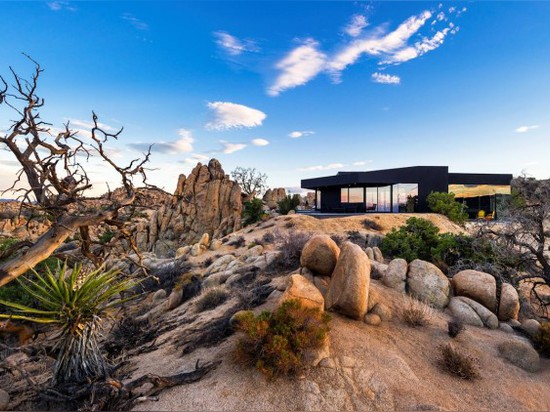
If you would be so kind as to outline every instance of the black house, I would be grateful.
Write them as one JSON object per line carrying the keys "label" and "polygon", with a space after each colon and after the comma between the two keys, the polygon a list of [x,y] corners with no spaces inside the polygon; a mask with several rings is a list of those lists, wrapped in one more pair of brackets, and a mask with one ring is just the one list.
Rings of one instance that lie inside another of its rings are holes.
{"label": "black house", "polygon": [[447,166],[416,166],[410,167],[362,172],[339,172],[337,175],[301,180],[301,188],[315,190],[316,196],[315,210],[328,213],[401,212],[428,212],[426,198],[432,192],[453,192],[457,201],[461,201],[465,204],[470,217],[483,216],[490,216],[494,217],[502,197],[510,194],[511,174],[487,174],[449,173]]}

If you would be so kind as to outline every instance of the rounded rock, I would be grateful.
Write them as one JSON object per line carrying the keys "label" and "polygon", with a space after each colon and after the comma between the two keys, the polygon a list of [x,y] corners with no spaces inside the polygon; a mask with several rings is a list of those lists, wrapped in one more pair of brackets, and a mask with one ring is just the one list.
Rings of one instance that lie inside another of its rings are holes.
{"label": "rounded rock", "polygon": [[439,309],[446,307],[449,302],[450,291],[451,289],[449,279],[434,265],[428,262],[416,259],[409,264],[407,275],[407,281],[409,292],[413,297]]}
{"label": "rounded rock", "polygon": [[499,320],[504,321],[511,319],[517,319],[519,314],[520,306],[519,298],[518,294],[516,290],[511,284],[507,283],[502,283],[501,294],[498,315]]}
{"label": "rounded rock", "polygon": [[364,318],[364,322],[369,325],[373,326],[377,326],[381,324],[382,321],[379,315],[371,313],[367,313]]}
{"label": "rounded rock", "polygon": [[340,255],[340,250],[334,241],[327,235],[315,235],[305,245],[302,251],[300,261],[301,266],[309,269],[319,276],[331,276]]}
{"label": "rounded rock", "polygon": [[491,274],[473,270],[463,270],[454,275],[452,279],[455,295],[468,297],[483,305],[494,313],[496,312],[497,303],[496,292],[496,280]]}

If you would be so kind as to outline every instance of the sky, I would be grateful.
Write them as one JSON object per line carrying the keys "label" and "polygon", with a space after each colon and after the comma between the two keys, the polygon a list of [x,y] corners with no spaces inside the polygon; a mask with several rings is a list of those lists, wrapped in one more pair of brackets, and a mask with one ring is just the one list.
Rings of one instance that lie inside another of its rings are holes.
{"label": "sky", "polygon": [[[154,144],[148,180],[172,193],[180,173],[188,174],[196,164],[217,157],[227,173],[239,166],[254,168],[268,175],[268,187],[299,188],[301,179],[331,175],[341,171],[361,171],[420,165],[446,165],[453,172],[526,174],[539,178],[550,178],[550,2],[414,2],[308,1],[96,2],[58,1],[0,1],[3,29],[0,38],[0,74],[10,80],[9,66],[22,75],[32,74],[33,65],[20,53],[26,53],[43,66],[38,92],[46,101],[41,117],[58,129],[68,120],[84,139],[89,133],[92,109],[108,131],[125,126],[118,140],[109,144],[109,153],[118,163],[126,163]],[[104,163],[92,158],[87,166],[98,193],[119,185],[115,176]],[[0,189],[10,186],[18,169],[10,152],[0,150]],[[0,105],[0,133],[8,129],[16,114]]]}

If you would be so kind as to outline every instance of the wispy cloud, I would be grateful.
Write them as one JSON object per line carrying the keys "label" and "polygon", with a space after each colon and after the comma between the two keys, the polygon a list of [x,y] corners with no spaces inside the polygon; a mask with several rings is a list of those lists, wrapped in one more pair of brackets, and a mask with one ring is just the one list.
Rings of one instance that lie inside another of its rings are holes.
{"label": "wispy cloud", "polygon": [[148,24],[141,20],[131,13],[125,13],[122,15],[122,19],[126,21],[134,27],[135,29],[140,30],[148,30],[149,27]]}
{"label": "wispy cloud", "polygon": [[307,39],[302,44],[291,51],[281,60],[275,66],[280,72],[275,81],[269,88],[267,93],[272,96],[277,96],[283,91],[305,84],[315,77],[325,68],[326,60],[326,55],[318,50],[318,42],[312,39]]}
{"label": "wispy cloud", "polygon": [[541,126],[539,125],[532,125],[528,126],[522,126],[515,129],[515,132],[520,133],[525,133],[532,130],[538,129]]}
{"label": "wispy cloud", "polygon": [[320,165],[310,166],[296,169],[298,170],[296,171],[321,171],[325,170],[338,169],[344,167],[345,165],[341,163],[330,163],[332,164],[324,165]]}
{"label": "wispy cloud", "polygon": [[315,132],[313,131],[294,131],[288,134],[290,135],[287,135],[291,138],[299,138],[315,134]]}
{"label": "wispy cloud", "polygon": [[[66,119],[69,121],[70,125],[75,126],[78,128],[90,130],[94,127],[94,123],[93,123],[89,121],[69,118],[71,119]],[[111,132],[119,130],[109,125],[104,123],[98,122],[98,127],[102,129],[107,132]]]}
{"label": "wispy cloud", "polygon": [[395,75],[384,74],[377,72],[372,74],[371,78],[372,78],[373,82],[377,83],[388,84],[400,84],[401,80],[399,76]]}
{"label": "wispy cloud", "polygon": [[211,130],[216,130],[220,131],[232,129],[245,128],[250,128],[260,126],[267,115],[262,111],[238,104],[227,102],[211,102],[206,105],[213,111],[214,116],[213,120],[209,122],[205,125],[206,129]]}
{"label": "wispy cloud", "polygon": [[255,146],[264,146],[269,145],[269,141],[265,139],[261,138],[259,138],[251,140],[251,144]]}
{"label": "wispy cloud", "polygon": [[352,163],[353,166],[362,166],[366,165],[372,161],[357,161]]}
{"label": "wispy cloud", "polygon": [[177,134],[181,137],[174,141],[164,141],[144,143],[134,143],[128,144],[128,147],[138,151],[146,151],[152,145],[151,151],[166,154],[170,154],[189,153],[193,151],[193,145],[194,139],[190,130],[184,129],[179,129]]}
{"label": "wispy cloud", "polygon": [[201,162],[201,163],[207,160],[209,160],[210,156],[194,153],[188,157],[184,159],[184,162],[188,164],[195,164],[199,162]]}
{"label": "wispy cloud", "polygon": [[50,1],[52,2],[47,2],[47,6],[53,11],[62,11],[60,10],[76,11],[77,9],[76,7],[70,4],[70,2],[66,1]]}
{"label": "wispy cloud", "polygon": [[360,35],[363,29],[369,25],[364,15],[353,15],[351,20],[349,24],[344,28],[344,32],[348,34],[348,35],[352,37],[356,37]]}
{"label": "wispy cloud", "polygon": [[250,40],[240,40],[236,37],[226,32],[222,31],[218,31],[213,33],[216,39],[216,44],[223,50],[230,55],[235,56],[242,54],[243,52],[247,52],[258,51],[259,49],[256,44],[256,43]]}
{"label": "wispy cloud", "polygon": [[246,144],[238,143],[231,143],[223,140],[219,142],[221,143],[223,147],[222,152],[225,154],[230,154],[243,149],[247,146]]}

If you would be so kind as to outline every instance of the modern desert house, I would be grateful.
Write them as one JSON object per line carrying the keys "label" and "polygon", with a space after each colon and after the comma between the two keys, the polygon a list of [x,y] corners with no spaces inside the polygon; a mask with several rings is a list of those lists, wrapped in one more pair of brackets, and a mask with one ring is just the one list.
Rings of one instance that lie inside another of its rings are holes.
{"label": "modern desert house", "polygon": [[326,213],[407,212],[428,212],[426,197],[432,192],[454,192],[456,200],[465,204],[470,217],[477,217],[480,213],[494,216],[503,197],[510,195],[512,174],[449,173],[447,166],[416,166],[392,169],[360,172],[340,172],[335,175],[301,180],[301,188],[315,190],[315,210]]}

